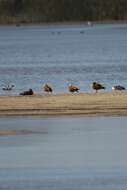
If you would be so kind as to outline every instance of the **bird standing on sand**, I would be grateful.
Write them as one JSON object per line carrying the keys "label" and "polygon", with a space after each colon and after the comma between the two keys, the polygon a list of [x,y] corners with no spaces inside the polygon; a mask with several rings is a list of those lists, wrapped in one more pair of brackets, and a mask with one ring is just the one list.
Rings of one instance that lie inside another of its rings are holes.
{"label": "bird standing on sand", "polygon": [[115,85],[117,86],[113,86],[112,89],[113,90],[118,91],[116,90],[121,91],[126,90],[125,87],[124,87],[120,85]]}
{"label": "bird standing on sand", "polygon": [[22,96],[29,95],[33,95],[34,93],[32,89],[30,89],[28,90],[23,92],[18,95],[24,95]]}
{"label": "bird standing on sand", "polygon": [[97,91],[96,92],[96,94],[98,90],[104,89],[106,88],[99,83],[95,82],[92,83],[92,88]]}
{"label": "bird standing on sand", "polygon": [[43,87],[43,90],[48,93],[52,93],[53,91],[53,89],[47,84],[46,83]]}
{"label": "bird standing on sand", "polygon": [[74,93],[74,92],[78,92],[79,90],[80,89],[75,86],[71,85],[69,85],[68,88],[69,92]]}

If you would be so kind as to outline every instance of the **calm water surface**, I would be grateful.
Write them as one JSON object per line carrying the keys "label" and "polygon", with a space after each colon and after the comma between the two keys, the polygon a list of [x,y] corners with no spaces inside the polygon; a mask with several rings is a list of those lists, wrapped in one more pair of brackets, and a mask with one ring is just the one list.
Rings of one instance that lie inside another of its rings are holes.
{"label": "calm water surface", "polygon": [[34,133],[14,136],[0,136],[0,190],[35,190],[39,189],[50,190],[106,190],[126,190],[127,186],[127,117],[116,118],[114,117],[105,118],[107,117],[93,118],[69,118],[71,117],[51,118],[16,117],[12,118],[0,118],[0,130],[28,130]]}
{"label": "calm water surface", "polygon": [[43,83],[48,83],[52,85],[56,93],[67,92],[66,87],[71,82],[78,86],[83,91],[89,92],[90,90],[89,84],[93,81],[98,81],[103,83],[107,87],[106,90],[110,91],[113,84],[120,84],[127,87],[127,52],[127,25],[115,25],[94,25],[90,27],[83,25],[74,25],[68,26],[64,25],[58,26],[24,26],[18,27],[12,26],[8,27],[0,26],[0,94],[6,94],[2,90],[2,84],[9,82],[15,83],[15,89],[10,94],[19,94],[19,92],[28,88],[33,88],[34,91],[38,93],[42,93],[41,87]]}

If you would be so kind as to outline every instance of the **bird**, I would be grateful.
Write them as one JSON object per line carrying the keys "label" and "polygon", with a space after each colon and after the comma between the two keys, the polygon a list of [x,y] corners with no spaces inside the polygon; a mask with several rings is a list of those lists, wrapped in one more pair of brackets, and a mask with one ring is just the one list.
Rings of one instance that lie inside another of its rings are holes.
{"label": "bird", "polygon": [[12,85],[6,84],[8,85],[5,85],[2,89],[5,91],[11,91],[14,87],[13,83]]}
{"label": "bird", "polygon": [[90,21],[88,21],[87,24],[88,26],[92,26],[94,24]]}
{"label": "bird", "polygon": [[32,89],[30,89],[26,91],[20,93],[19,95],[24,95],[22,96],[29,95],[33,95],[34,93]]}
{"label": "bird", "polygon": [[22,25],[19,23],[20,22],[16,23],[16,27],[20,27]]}
{"label": "bird", "polygon": [[79,87],[78,89],[77,87],[73,85],[69,85],[68,88],[69,92],[74,93],[74,92],[78,92],[79,91]]}
{"label": "bird", "polygon": [[98,90],[104,89],[106,88],[99,83],[95,82],[92,83],[92,88],[97,91],[96,92],[97,94]]}
{"label": "bird", "polygon": [[46,83],[43,87],[44,92],[51,93],[53,92],[53,89],[47,84]]}
{"label": "bird", "polygon": [[118,91],[126,90],[126,88],[120,85],[115,85],[117,86],[113,86],[112,89],[113,90],[120,90]]}
{"label": "bird", "polygon": [[82,29],[80,32],[80,34],[84,34],[85,33]]}

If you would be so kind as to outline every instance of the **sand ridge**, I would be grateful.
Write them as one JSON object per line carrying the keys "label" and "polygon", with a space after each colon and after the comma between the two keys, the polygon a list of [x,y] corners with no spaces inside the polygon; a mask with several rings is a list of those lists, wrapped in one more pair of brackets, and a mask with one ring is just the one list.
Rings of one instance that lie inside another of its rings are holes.
{"label": "sand ridge", "polygon": [[0,96],[0,115],[32,115],[40,115],[44,116],[55,115],[74,115],[95,116],[114,116],[112,115],[121,116],[126,116],[127,114],[127,92],[113,92],[111,93],[90,93],[68,94],[64,94],[48,95],[44,95],[22,96]]}

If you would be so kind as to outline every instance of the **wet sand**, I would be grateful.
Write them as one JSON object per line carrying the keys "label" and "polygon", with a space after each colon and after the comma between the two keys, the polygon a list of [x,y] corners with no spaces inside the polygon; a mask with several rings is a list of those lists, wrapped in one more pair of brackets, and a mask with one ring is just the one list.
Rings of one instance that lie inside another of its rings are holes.
{"label": "wet sand", "polygon": [[23,130],[9,129],[0,129],[0,136],[10,136],[21,135],[25,135],[36,134],[40,134],[40,132],[32,131],[28,130],[24,130],[23,128]]}
{"label": "wet sand", "polygon": [[0,99],[0,114],[1,116],[14,115],[40,115],[44,116],[63,115],[73,115],[94,116],[127,116],[127,92],[113,92],[111,93],[96,93],[98,94],[93,93],[85,94],[86,93],[74,94],[66,94],[48,95],[44,95],[22,96],[1,96]]}

